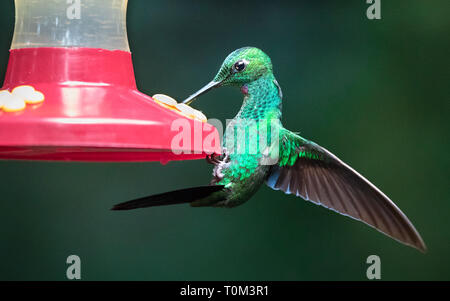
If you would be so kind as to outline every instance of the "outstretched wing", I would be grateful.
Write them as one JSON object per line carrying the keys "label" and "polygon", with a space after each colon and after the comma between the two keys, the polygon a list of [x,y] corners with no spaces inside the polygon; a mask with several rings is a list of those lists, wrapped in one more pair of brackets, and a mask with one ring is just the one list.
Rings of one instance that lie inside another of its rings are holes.
{"label": "outstretched wing", "polygon": [[420,235],[404,213],[381,191],[366,179],[330,152],[316,144],[301,137],[283,128],[280,134],[280,145],[279,162],[272,167],[271,172],[267,180],[267,185],[276,190],[281,190],[287,193],[296,195],[322,206],[361,221],[375,228],[385,234],[405,244],[416,248],[423,252],[427,251],[426,247]]}

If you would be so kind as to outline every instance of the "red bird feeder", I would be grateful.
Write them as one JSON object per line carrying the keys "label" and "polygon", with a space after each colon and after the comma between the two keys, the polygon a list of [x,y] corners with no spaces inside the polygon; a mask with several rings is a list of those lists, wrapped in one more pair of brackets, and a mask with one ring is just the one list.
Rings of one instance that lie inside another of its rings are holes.
{"label": "red bird feeder", "polygon": [[[220,152],[218,132],[214,127],[195,117],[154,99],[138,91],[136,87],[131,56],[126,33],[126,0],[44,1],[16,0],[16,24],[5,81],[0,93],[0,159],[91,161],[159,161],[180,160],[204,158],[207,153]],[[193,142],[174,143],[174,138],[180,134],[180,124]]]}

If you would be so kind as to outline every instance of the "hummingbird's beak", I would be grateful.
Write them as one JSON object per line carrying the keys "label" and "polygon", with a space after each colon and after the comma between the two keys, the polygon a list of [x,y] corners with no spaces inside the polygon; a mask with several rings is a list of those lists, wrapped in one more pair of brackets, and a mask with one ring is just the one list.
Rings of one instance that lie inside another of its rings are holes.
{"label": "hummingbird's beak", "polygon": [[202,88],[193,94],[183,101],[183,103],[188,105],[194,101],[197,97],[207,92],[213,88],[220,86],[221,82],[222,81],[212,81],[206,85]]}

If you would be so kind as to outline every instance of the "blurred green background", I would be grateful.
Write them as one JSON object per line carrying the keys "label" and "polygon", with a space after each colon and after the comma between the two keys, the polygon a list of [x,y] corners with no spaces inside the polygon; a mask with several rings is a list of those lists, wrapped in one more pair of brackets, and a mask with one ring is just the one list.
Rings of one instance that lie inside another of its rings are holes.
{"label": "blurred green background", "polygon": [[[299,199],[264,187],[247,203],[234,209],[194,208],[184,205],[114,213],[108,209],[115,203],[137,197],[210,182],[211,166],[202,161],[172,162],[164,166],[158,163],[126,163],[104,164],[88,163],[0,162],[0,280],[65,280],[66,258],[73,253],[81,257],[83,280],[366,280],[366,258],[372,254],[380,255],[383,280],[450,280],[449,127],[449,1],[382,1],[382,20],[372,22],[366,18],[367,5],[365,0],[343,1],[155,1],[131,0],[128,9],[128,30],[138,86],[145,94],[166,93],[180,100],[210,81],[225,56],[234,49],[244,46],[258,46],[271,56],[276,76],[284,91],[283,118],[285,126],[331,150],[377,185],[396,202],[418,228],[429,248],[425,255],[403,245],[358,222]],[[243,100],[238,89],[217,89],[194,103],[210,117],[224,119],[233,117]],[[0,75],[5,73],[14,22],[13,0],[2,1],[0,12]]]}

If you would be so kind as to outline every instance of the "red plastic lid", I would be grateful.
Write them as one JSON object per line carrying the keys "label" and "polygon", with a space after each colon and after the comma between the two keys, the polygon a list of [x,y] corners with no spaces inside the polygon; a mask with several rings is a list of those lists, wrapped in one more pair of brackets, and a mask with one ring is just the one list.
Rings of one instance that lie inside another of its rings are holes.
{"label": "red plastic lid", "polygon": [[[216,129],[207,123],[184,117],[158,104],[150,97],[138,91],[136,87],[130,52],[87,48],[25,48],[11,50],[6,76],[3,88],[12,91],[16,86],[31,85],[35,90],[44,93],[45,100],[38,104],[28,104],[23,110],[16,112],[6,112],[0,109],[0,159],[53,160],[86,161],[159,161],[180,160],[204,158],[206,154],[214,152],[220,153],[219,135]],[[175,120],[184,125],[183,131],[190,133],[190,141],[174,144],[174,137],[180,134],[181,128],[172,125]],[[179,155],[179,151],[186,152]]]}

